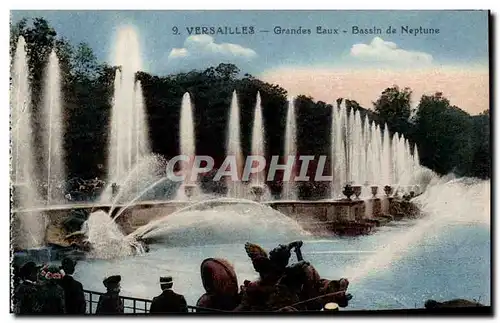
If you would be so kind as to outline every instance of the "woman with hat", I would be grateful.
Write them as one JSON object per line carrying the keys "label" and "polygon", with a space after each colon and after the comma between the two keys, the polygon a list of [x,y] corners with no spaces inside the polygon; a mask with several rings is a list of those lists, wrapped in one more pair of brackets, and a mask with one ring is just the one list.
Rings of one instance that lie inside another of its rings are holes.
{"label": "woman with hat", "polygon": [[65,274],[64,271],[58,267],[53,265],[44,265],[39,273],[38,278],[41,286],[38,288],[37,297],[38,312],[45,314],[65,314],[65,304],[64,289],[58,284]]}
{"label": "woman with hat", "polygon": [[120,314],[124,313],[124,306],[123,300],[119,297],[120,289],[121,275],[115,275],[106,278],[102,281],[107,290],[105,294],[101,295],[99,299],[96,311],[96,314]]}

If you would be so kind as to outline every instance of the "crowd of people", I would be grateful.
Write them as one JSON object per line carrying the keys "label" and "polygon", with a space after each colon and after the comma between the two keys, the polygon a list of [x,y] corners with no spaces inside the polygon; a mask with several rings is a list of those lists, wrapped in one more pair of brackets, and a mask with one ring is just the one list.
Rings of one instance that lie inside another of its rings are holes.
{"label": "crowd of people", "polygon": [[[28,262],[14,272],[14,293],[12,298],[13,312],[20,315],[57,314],[82,315],[93,312],[89,308],[87,312],[87,305],[91,306],[85,298],[83,285],[72,276],[75,270],[76,262],[69,258],[64,258],[60,266],[52,265],[37,266],[34,262]],[[179,295],[173,291],[173,277],[160,277],[161,294],[153,299],[148,313],[180,313],[188,311],[187,303],[183,295]],[[120,295],[120,289],[121,275],[114,275],[104,279],[103,283],[106,288],[106,293],[100,295],[95,314],[124,314],[124,303]]]}
{"label": "crowd of people", "polygon": [[[238,311],[243,312],[292,311],[318,311],[331,308],[333,302],[338,307],[346,307],[352,296],[346,292],[349,284],[347,279],[334,280],[322,279],[311,264],[303,260],[300,248],[303,242],[298,241],[285,245],[280,245],[269,253],[256,244],[246,243],[245,250],[259,276],[257,281],[245,281],[240,287],[233,267],[226,259],[208,258],[201,263],[201,275],[203,286],[206,292],[200,297],[194,308],[196,312],[225,312]],[[93,313],[90,302],[86,301],[82,284],[73,278],[76,262],[69,258],[64,258],[60,266],[50,265],[38,266],[32,262],[25,263],[15,275],[13,302],[14,312],[18,314],[77,314]],[[173,292],[173,277],[160,277],[161,294],[153,299],[149,310],[150,314],[188,312],[188,307],[184,296]],[[100,295],[95,314],[122,314],[125,310],[120,291],[121,276],[113,275],[102,280],[107,292]],[[298,262],[288,265],[292,249],[296,253]]]}

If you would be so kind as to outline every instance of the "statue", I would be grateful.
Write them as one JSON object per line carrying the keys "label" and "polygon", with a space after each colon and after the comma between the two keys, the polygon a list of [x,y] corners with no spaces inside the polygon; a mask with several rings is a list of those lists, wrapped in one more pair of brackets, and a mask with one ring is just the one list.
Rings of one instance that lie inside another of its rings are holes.
{"label": "statue", "polygon": [[[352,296],[346,293],[349,283],[346,278],[335,281],[321,279],[314,267],[303,259],[301,251],[302,241],[296,241],[286,245],[280,245],[268,254],[260,246],[249,243],[245,244],[245,249],[260,277],[258,281],[252,282],[246,281],[241,288],[241,304],[234,310],[241,311],[264,311],[321,310],[326,303],[334,302],[345,308]],[[288,266],[292,249],[296,253],[298,262]]]}

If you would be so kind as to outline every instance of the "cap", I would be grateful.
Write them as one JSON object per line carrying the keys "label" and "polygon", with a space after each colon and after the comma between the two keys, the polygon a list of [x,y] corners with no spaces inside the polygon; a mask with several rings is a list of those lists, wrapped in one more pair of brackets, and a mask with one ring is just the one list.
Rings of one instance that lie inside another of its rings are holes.
{"label": "cap", "polygon": [[121,276],[119,275],[113,275],[115,276],[110,276],[104,279],[103,282],[104,286],[106,287],[119,284],[121,281]]}
{"label": "cap", "polygon": [[164,277],[160,277],[160,283],[163,284],[173,283],[173,278],[170,276],[166,276]]}

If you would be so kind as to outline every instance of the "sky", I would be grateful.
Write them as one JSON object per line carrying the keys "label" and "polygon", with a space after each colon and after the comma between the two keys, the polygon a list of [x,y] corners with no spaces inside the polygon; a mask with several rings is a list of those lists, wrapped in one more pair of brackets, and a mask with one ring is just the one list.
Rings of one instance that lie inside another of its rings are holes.
{"label": "sky", "polygon": [[[99,60],[113,63],[119,30],[126,26],[132,26],[137,32],[142,70],[153,74],[162,75],[212,66],[222,62],[234,63],[245,73],[249,73],[266,81],[278,83],[292,95],[304,94],[313,96],[317,100],[331,102],[340,96],[354,99],[367,108],[372,108],[372,103],[385,88],[396,84],[402,87],[408,86],[414,90],[413,105],[417,104],[421,95],[442,91],[451,102],[474,115],[489,108],[488,53],[488,12],[484,11],[11,11],[11,18],[14,23],[23,17],[45,17],[59,34],[74,44],[85,42],[91,46]],[[244,31],[248,34],[196,34],[196,27],[208,27]],[[433,29],[435,33],[418,35],[402,30],[406,25],[410,29]],[[275,30],[299,29],[311,31],[305,34],[278,34]],[[381,34],[355,33],[359,30],[380,28]],[[317,34],[317,28],[337,30],[338,34]],[[396,32],[387,33],[389,27]]]}

